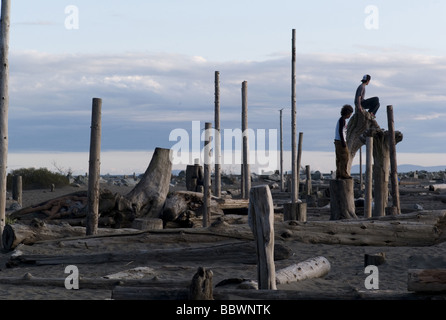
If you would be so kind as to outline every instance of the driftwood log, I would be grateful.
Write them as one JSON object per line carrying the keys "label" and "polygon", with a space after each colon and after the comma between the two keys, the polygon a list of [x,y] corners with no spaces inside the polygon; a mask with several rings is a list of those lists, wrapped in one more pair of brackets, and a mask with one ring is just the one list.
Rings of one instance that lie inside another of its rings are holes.
{"label": "driftwood log", "polygon": [[446,269],[410,269],[408,272],[408,291],[421,292],[442,292],[446,293]]}
{"label": "driftwood log", "polygon": [[[8,263],[10,267],[17,266],[21,264],[51,265],[66,264],[93,264],[97,263],[141,261],[141,262],[153,260],[174,263],[172,262],[186,261],[201,262],[205,263],[210,261],[233,262],[249,264],[256,264],[256,251],[254,243],[250,242],[235,242],[193,248],[169,248],[149,250],[145,249],[128,252],[108,252],[102,253],[59,255],[44,255],[20,253],[13,254]],[[289,248],[278,243],[275,247],[275,253],[274,259],[281,260],[289,258],[291,252]],[[89,242],[85,242],[87,248]]]}
{"label": "driftwood log", "polygon": [[301,223],[296,221],[289,221],[285,224],[281,224],[284,228],[279,231],[278,225],[276,228],[283,238],[300,241],[307,243],[314,243],[380,246],[428,246],[446,241],[446,210],[435,210],[433,211],[422,211],[403,215],[379,217],[367,219],[324,221],[309,221],[305,223]]}
{"label": "driftwood log", "polygon": [[[156,148],[151,161],[146,171],[139,182],[128,194],[124,195],[117,194],[105,189],[100,189],[99,200],[99,215],[102,217],[110,217],[111,227],[118,228],[129,228],[135,218],[161,218],[162,211],[169,189],[171,174],[172,163],[170,159],[171,150],[167,149]],[[87,191],[80,191],[41,203],[37,205],[21,209],[11,213],[9,217],[13,220],[25,223],[30,221],[35,218],[43,220],[66,219],[75,219],[86,218],[86,209],[88,198]]]}
{"label": "driftwood log", "polygon": [[[72,226],[66,223],[56,224],[47,224],[43,221],[35,219],[28,225],[18,223],[6,225],[2,234],[3,248],[9,251],[15,249],[20,244],[31,245],[37,242],[41,241],[74,237],[81,237],[86,235],[86,227]],[[107,228],[98,228],[98,235],[111,235],[122,234],[137,231],[137,230],[126,228],[117,229]]]}
{"label": "driftwood log", "polygon": [[[372,290],[362,291],[351,290],[347,292],[328,293],[324,291],[302,292],[295,290],[255,290],[257,289],[244,290],[220,287],[216,287],[213,291],[214,300],[278,300],[303,300],[307,301],[312,300],[331,300],[335,301],[356,300],[426,300],[441,299],[445,297],[438,295],[414,293],[403,291]],[[164,287],[161,283],[159,287],[143,287],[117,286],[113,289],[111,297],[114,300],[187,300],[188,296],[188,288],[172,288]]]}
{"label": "driftwood log", "polygon": [[139,182],[124,198],[130,203],[132,209],[134,209],[136,217],[159,218],[162,213],[162,209],[168,193],[170,183],[172,167],[171,155],[172,151],[169,149],[156,148],[148,168]]}
{"label": "driftwood log", "polygon": [[[378,217],[349,220],[321,221],[309,221],[305,222],[293,221],[275,221],[275,238],[287,241],[300,241],[306,243],[341,244],[367,246],[427,246],[436,244],[446,241],[446,210],[435,210],[431,211],[422,211],[395,216]],[[207,228],[184,228],[142,231],[138,231],[118,236],[120,241],[144,243],[160,243],[179,242],[192,243],[219,242],[223,240],[235,240],[254,241],[252,232],[247,223],[241,223],[237,220],[230,224],[232,217],[224,216]],[[65,246],[77,246],[80,241],[89,247],[100,247],[108,243],[117,241],[116,237],[111,234],[106,236],[55,239],[44,241],[49,244],[63,242]],[[279,251],[275,245],[275,259]]]}
{"label": "driftwood log", "polygon": [[276,284],[284,284],[299,281],[305,280],[306,279],[323,277],[329,273],[331,266],[329,262],[325,257],[319,256],[320,257],[311,258],[297,264],[292,265],[282,269],[276,271]]}

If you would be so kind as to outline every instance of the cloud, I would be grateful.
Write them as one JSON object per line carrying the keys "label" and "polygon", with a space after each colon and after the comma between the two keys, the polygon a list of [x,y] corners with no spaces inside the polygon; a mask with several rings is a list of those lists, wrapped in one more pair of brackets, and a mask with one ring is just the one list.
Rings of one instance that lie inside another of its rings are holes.
{"label": "cloud", "polygon": [[[273,59],[262,61],[210,61],[198,56],[144,52],[131,52],[123,54],[52,54],[35,51],[11,52],[10,93],[10,148],[21,150],[88,150],[88,139],[91,116],[91,98],[96,97],[103,98],[103,147],[109,149],[152,149],[157,146],[170,147],[169,134],[175,127],[190,130],[192,121],[214,122],[214,72],[220,70],[221,127],[241,128],[241,83],[248,80],[248,97],[249,127],[256,128],[279,128],[279,109],[284,108],[284,147],[290,149],[291,91],[291,58],[289,54],[275,55]],[[404,140],[398,148],[409,150],[416,148],[420,152],[438,152],[442,144],[441,137],[445,131],[442,119],[446,94],[442,85],[446,82],[446,58],[426,55],[408,55],[375,52],[368,54],[300,54],[297,58],[297,124],[299,132],[304,132],[303,149],[332,152],[333,128],[341,107],[345,103],[353,104],[353,95],[364,73],[372,74],[372,81],[367,88],[366,95],[380,97],[381,107],[377,118],[382,127],[387,128],[386,105],[394,105],[396,128],[403,130]],[[428,142],[420,140],[420,132],[431,137]]]}

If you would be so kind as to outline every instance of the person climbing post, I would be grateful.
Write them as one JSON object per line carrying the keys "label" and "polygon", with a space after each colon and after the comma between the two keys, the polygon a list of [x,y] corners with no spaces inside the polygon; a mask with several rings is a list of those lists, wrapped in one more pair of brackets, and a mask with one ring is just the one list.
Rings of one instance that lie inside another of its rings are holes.
{"label": "person climbing post", "polygon": [[374,97],[366,99],[365,98],[365,94],[366,90],[365,87],[370,83],[371,77],[371,76],[367,74],[365,75],[364,75],[361,81],[362,82],[358,87],[356,91],[354,103],[355,103],[356,111],[358,110],[363,111],[363,109],[368,110],[373,120],[376,116],[376,114],[380,106],[379,98],[378,97]]}
{"label": "person climbing post", "polygon": [[336,179],[352,179],[352,178],[347,171],[347,167],[349,158],[349,150],[346,142],[347,126],[347,121],[351,116],[353,112],[353,107],[347,104],[342,107],[341,112],[341,116],[337,122],[335,133],[335,138],[334,142],[335,146],[336,162]]}

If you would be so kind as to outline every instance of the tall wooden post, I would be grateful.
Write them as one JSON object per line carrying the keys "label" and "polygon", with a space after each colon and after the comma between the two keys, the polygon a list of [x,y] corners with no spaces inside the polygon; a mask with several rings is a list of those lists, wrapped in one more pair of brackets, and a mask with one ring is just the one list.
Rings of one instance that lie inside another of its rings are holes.
{"label": "tall wooden post", "polygon": [[11,0],[2,0],[1,13],[1,19],[0,60],[1,64],[0,81],[0,147],[1,151],[0,168],[0,245],[2,245],[2,236],[6,221],[6,216],[5,212],[6,206],[7,178],[8,139],[8,120],[9,98],[9,46],[10,14]]}
{"label": "tall wooden post", "polygon": [[88,206],[86,225],[86,235],[96,235],[98,230],[99,208],[99,200],[100,192],[99,188],[100,170],[100,161],[101,139],[101,118],[102,100],[98,98],[93,98],[92,114],[90,148],[89,163],[88,196],[87,200]]}
{"label": "tall wooden post", "polygon": [[257,276],[259,289],[272,290],[276,290],[275,268],[274,259],[274,209],[272,197],[270,189],[267,185],[254,186],[250,191],[249,199],[248,218],[249,225],[254,234],[254,238],[256,242],[257,262]]}
{"label": "tall wooden post", "polygon": [[302,153],[303,136],[303,132],[300,132],[299,135],[298,145],[297,160],[297,174],[296,178],[297,192],[297,199],[299,199],[299,195],[300,177],[301,157]]}
{"label": "tall wooden post", "polygon": [[365,195],[364,200],[365,198],[364,211],[364,217],[368,218],[372,218],[372,191],[373,181],[372,176],[373,178],[372,170],[373,148],[373,137],[366,137],[366,167],[365,190]]}
{"label": "tall wooden post", "polygon": [[219,78],[220,74],[219,71],[215,71],[215,120],[214,118],[215,134],[214,141],[215,155],[214,192],[215,197],[221,197],[221,142],[220,119],[220,91],[219,84],[220,80]]}
{"label": "tall wooden post", "polygon": [[296,51],[295,38],[296,30],[292,28],[292,80],[291,78],[292,85],[292,89],[291,87],[292,94],[291,98],[292,102],[291,124],[292,134],[292,157],[291,161],[292,173],[292,186],[291,190],[292,200],[292,204],[297,203],[298,199],[298,191],[299,187],[298,182],[298,172],[299,168],[297,164],[297,138],[296,115]]}
{"label": "tall wooden post", "polygon": [[280,110],[280,191],[283,192],[284,190],[284,183],[283,164],[283,124],[282,113],[283,109]]}
{"label": "tall wooden post", "polygon": [[248,129],[248,96],[247,92],[248,86],[247,80],[242,83],[242,128],[243,150],[243,169],[244,185],[242,186],[244,189],[244,198],[247,199],[249,198],[249,194],[251,187],[251,177],[249,161],[249,149],[248,138],[249,134]]}
{"label": "tall wooden post", "polygon": [[205,131],[204,154],[204,184],[203,205],[204,209],[203,214],[203,227],[209,226],[210,222],[210,197],[211,199],[210,184],[211,177],[210,168],[210,163],[211,155],[210,157],[211,147],[211,137],[212,123],[207,122],[205,125]]}
{"label": "tall wooden post", "polygon": [[391,180],[393,205],[395,209],[397,214],[401,214],[400,204],[399,189],[397,168],[396,145],[395,132],[394,127],[393,106],[388,104],[387,109],[388,124],[389,138],[389,151],[390,155],[391,175]]}

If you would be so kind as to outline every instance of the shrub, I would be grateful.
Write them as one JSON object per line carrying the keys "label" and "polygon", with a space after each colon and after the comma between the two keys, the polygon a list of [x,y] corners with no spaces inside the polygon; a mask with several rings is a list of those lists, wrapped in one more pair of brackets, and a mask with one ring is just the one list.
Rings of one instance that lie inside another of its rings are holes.
{"label": "shrub", "polygon": [[43,189],[50,188],[53,183],[56,187],[60,187],[67,186],[69,182],[68,178],[64,175],[59,173],[55,173],[50,171],[46,168],[34,169],[36,168],[20,168],[22,169],[13,170],[7,177],[7,188],[12,190],[12,181],[14,176],[22,176],[22,190],[39,189]]}

